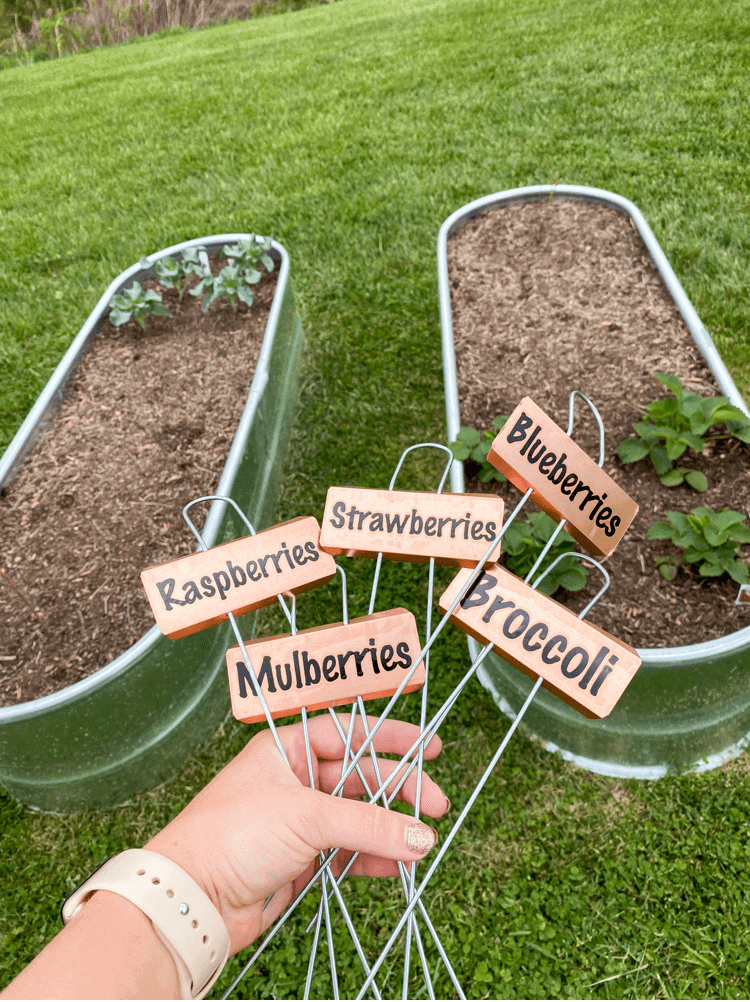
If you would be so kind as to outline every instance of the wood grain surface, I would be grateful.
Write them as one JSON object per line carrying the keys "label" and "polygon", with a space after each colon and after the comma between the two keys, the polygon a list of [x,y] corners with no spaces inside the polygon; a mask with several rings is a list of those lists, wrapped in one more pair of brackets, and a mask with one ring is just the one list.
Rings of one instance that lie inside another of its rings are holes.
{"label": "wood grain surface", "polygon": [[[642,662],[637,651],[589,623],[578,619],[573,613],[552,599],[533,589],[501,566],[493,565],[485,569],[451,615],[451,622],[483,644],[491,643],[503,658],[532,678],[543,677],[543,686],[587,717],[602,718],[610,713]],[[462,569],[439,599],[439,607],[444,614],[460,592],[477,575],[471,569]]]}
{"label": "wood grain surface", "polygon": [[283,592],[301,593],[329,581],[337,571],[332,557],[318,548],[320,525],[312,516],[303,516],[279,524],[251,535],[144,570],[141,579],[161,633],[173,639],[194,633],[226,618],[229,612],[239,615],[272,603]]}
{"label": "wood grain surface", "polygon": [[[273,719],[298,713],[303,706],[310,710],[352,704],[359,696],[370,699],[393,696],[421,651],[415,616],[404,608],[395,608],[352,620],[349,624],[337,623],[297,632],[246,642],[246,649],[254,672],[248,671],[241,648],[237,646],[227,651],[227,664],[233,715],[241,722],[254,723],[265,719],[260,699],[256,694],[256,680],[260,685]],[[408,693],[420,689],[425,679],[424,663],[417,667],[403,691]]]}
{"label": "wood grain surface", "polygon": [[[331,554],[374,558],[381,552],[385,558],[413,562],[427,562],[433,557],[438,564],[457,566],[475,566],[484,555],[503,524],[504,504],[501,498],[491,494],[447,494],[363,489],[351,487],[330,487],[321,526],[321,547]],[[498,543],[489,559],[499,560],[500,547]]]}
{"label": "wood grain surface", "polygon": [[638,512],[638,506],[596,462],[585,452],[540,408],[528,397],[524,397],[493,442],[487,459],[521,491],[533,489],[532,501],[557,521],[567,520],[567,531],[592,554],[600,556],[611,554]]}

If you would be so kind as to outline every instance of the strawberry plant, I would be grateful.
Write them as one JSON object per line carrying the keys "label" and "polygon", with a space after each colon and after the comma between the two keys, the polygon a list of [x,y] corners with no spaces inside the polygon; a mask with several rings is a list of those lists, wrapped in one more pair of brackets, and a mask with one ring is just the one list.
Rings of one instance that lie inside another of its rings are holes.
{"label": "strawberry plant", "polygon": [[[557,527],[557,523],[542,511],[529,514],[528,521],[517,518],[509,525],[503,538],[502,546],[508,569],[523,579],[531,570],[548,541]],[[539,590],[550,597],[561,587],[571,591],[578,591],[586,585],[588,571],[579,559],[571,557],[561,560],[540,583]],[[574,541],[566,531],[562,531],[555,540],[536,573],[537,578],[558,557],[575,549]]]}
{"label": "strawberry plant", "polygon": [[709,507],[696,507],[689,514],[673,511],[667,514],[668,521],[657,522],[648,530],[647,539],[669,539],[681,550],[681,554],[656,558],[658,571],[668,580],[673,580],[680,566],[688,564],[697,566],[701,576],[714,577],[727,573],[736,583],[746,583],[750,578],[747,564],[742,561],[738,548],[739,544],[750,542],[750,528],[745,523],[745,516],[740,512],[724,509],[715,512]]}
{"label": "strawberry plant", "polygon": [[110,302],[111,312],[109,318],[111,323],[115,326],[119,326],[134,318],[145,330],[145,315],[152,314],[166,316],[170,315],[168,310],[162,303],[160,295],[152,290],[144,290],[138,282],[134,281],[132,286],[121,293],[114,296]]}
{"label": "strawberry plant", "polygon": [[508,419],[508,415],[500,415],[493,420],[491,428],[485,429],[482,433],[471,427],[462,427],[458,433],[456,440],[449,445],[455,459],[464,462],[471,461],[479,465],[478,480],[484,484],[494,480],[505,483],[506,479],[487,459],[490,447],[498,432]]}
{"label": "strawberry plant", "polygon": [[[705,398],[683,389],[680,379],[674,374],[654,373],[654,377],[670,391],[671,395],[649,404],[642,420],[632,424],[637,436],[621,441],[618,454],[623,463],[635,462],[649,456],[653,466],[665,486],[676,486],[684,482],[702,493],[709,486],[703,472],[686,467],[673,465],[689,448],[698,453],[702,451],[706,442],[726,438],[734,438],[750,444],[750,419],[738,408],[730,404],[728,397]],[[724,423],[728,431],[707,436],[707,429]]]}

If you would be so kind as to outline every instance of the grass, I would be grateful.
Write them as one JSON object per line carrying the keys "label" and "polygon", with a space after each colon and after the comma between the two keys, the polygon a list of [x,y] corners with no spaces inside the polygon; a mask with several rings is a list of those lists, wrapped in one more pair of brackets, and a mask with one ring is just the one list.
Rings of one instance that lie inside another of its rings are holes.
{"label": "grass", "polygon": [[[328,484],[386,485],[401,449],[415,441],[445,439],[434,246],[440,224],[455,208],[484,193],[553,180],[607,187],[640,206],[745,395],[750,391],[750,347],[745,332],[748,284],[749,114],[742,85],[749,68],[747,1],[621,5],[611,0],[346,0],[340,3],[5,71],[0,76],[0,131],[4,169],[0,183],[0,444],[6,444],[109,280],[143,254],[189,237],[232,231],[272,232],[289,250],[309,344],[308,367],[282,500],[282,515],[320,513]],[[543,998],[746,997],[749,925],[748,856],[749,789],[746,758],[708,774],[640,784],[590,776],[517,735],[450,855],[427,901],[471,997]],[[246,739],[246,729],[228,724],[170,784],[117,811],[62,818],[33,815],[2,798],[2,978],[10,977],[55,932],[61,897],[105,856],[149,837]],[[476,684],[442,731],[447,751],[433,770],[457,809],[505,728],[488,695]],[[307,940],[295,925],[246,986],[249,998],[295,995]],[[373,939],[382,942],[399,906],[393,885],[361,890]],[[419,568],[392,564],[385,575],[380,605],[410,603],[425,588]],[[452,630],[434,656],[436,702],[466,663],[466,643]],[[299,606],[305,626],[338,618],[336,591],[323,588]],[[350,566],[351,615],[365,612],[370,563]],[[438,461],[421,460],[405,471],[405,485],[427,488]],[[354,985],[354,967],[342,966],[342,996]],[[331,992],[321,975],[312,992],[318,998]]]}

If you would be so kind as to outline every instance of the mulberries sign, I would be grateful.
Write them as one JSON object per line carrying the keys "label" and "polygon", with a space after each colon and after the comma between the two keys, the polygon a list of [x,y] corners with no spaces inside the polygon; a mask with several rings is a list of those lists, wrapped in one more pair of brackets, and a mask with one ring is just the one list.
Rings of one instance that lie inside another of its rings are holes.
{"label": "mulberries sign", "polygon": [[[297,713],[303,705],[309,710],[349,704],[361,696],[367,699],[392,696],[421,651],[415,618],[407,609],[397,608],[354,619],[347,625],[339,623],[280,636],[251,641],[244,644],[253,669],[249,672],[240,647],[235,647],[226,652],[232,708],[235,717],[246,724],[264,720],[264,711],[255,689],[258,682],[273,719]],[[402,691],[411,692],[421,687],[425,676],[424,664],[419,664]]]}

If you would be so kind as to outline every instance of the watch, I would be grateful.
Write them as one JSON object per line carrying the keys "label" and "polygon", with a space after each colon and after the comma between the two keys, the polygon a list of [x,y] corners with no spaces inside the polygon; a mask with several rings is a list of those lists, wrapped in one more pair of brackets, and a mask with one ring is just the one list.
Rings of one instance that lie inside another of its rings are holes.
{"label": "watch", "polygon": [[65,901],[62,907],[62,920],[65,925],[95,890],[107,890],[118,894],[135,904],[151,921],[157,935],[170,952],[176,964],[182,999],[202,999],[217,980],[229,956],[230,945],[229,936],[223,919],[206,894],[182,868],[168,858],[146,849],[129,849],[107,860]]}

